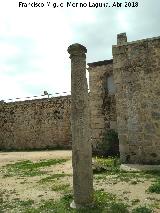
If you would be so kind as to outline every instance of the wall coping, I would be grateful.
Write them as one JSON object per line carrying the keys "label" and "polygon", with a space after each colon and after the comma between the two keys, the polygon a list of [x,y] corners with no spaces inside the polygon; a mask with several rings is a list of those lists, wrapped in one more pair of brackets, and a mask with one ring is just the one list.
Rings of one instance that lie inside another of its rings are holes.
{"label": "wall coping", "polygon": [[93,68],[94,67],[106,65],[111,64],[113,64],[113,59],[109,59],[111,60],[107,60],[99,61],[86,64],[90,67],[88,68]]}
{"label": "wall coping", "polygon": [[38,99],[26,100],[22,100],[10,102],[4,102],[0,103],[0,105],[12,105],[16,104],[14,105],[19,104],[25,104],[39,102],[49,102],[54,101],[60,99],[70,99],[71,95],[66,95],[68,96],[60,96],[56,97],[44,98]]}
{"label": "wall coping", "polygon": [[133,45],[131,44],[135,45],[133,44],[139,44],[144,42],[148,42],[158,40],[160,40],[160,36],[156,37],[155,37],[143,39],[129,42],[123,43],[125,44],[116,45],[112,45],[113,48],[116,47],[122,46]]}

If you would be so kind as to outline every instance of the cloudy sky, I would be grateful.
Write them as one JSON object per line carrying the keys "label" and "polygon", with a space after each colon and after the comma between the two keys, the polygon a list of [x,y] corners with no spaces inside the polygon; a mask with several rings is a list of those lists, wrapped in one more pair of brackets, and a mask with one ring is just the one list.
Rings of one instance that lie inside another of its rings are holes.
{"label": "cloudy sky", "polygon": [[[86,46],[88,50],[87,57],[87,63],[112,58],[112,45],[116,43],[116,37],[118,33],[126,32],[128,37],[128,41],[137,40],[152,37],[160,36],[160,0],[136,0],[140,5],[137,7],[124,8],[124,2],[132,2],[132,0],[120,0],[116,2],[122,2],[123,6],[120,8],[115,7],[97,8],[92,8],[88,6],[84,8],[76,7],[67,7],[67,0],[40,0],[34,1],[44,4],[44,7],[31,7],[28,3],[35,2],[31,0],[24,0],[23,3],[27,3],[28,7],[19,7],[19,0],[0,0],[0,100],[10,98],[31,96],[43,94],[44,89],[52,94],[57,92],[70,91],[70,60],[67,51],[68,46],[73,43],[80,43]],[[105,1],[95,0],[90,3],[109,3],[111,6],[115,1],[111,0]],[[63,3],[63,7],[52,8],[53,3]],[[72,3],[80,2],[82,3],[87,2],[87,6],[89,1],[84,0],[78,1],[74,0]],[[50,6],[47,6],[47,2],[50,2]]]}

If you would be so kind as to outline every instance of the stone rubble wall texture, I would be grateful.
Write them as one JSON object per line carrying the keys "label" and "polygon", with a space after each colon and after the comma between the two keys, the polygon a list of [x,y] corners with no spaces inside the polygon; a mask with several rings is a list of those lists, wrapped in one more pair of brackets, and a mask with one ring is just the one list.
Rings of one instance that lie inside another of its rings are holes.
{"label": "stone rubble wall texture", "polygon": [[160,37],[156,37],[158,38],[146,39],[134,42],[122,43],[119,45],[114,45],[112,50],[113,52],[113,69],[114,79],[117,88],[116,95],[117,122],[120,145],[121,162],[126,163],[155,164],[160,164]]}
{"label": "stone rubble wall texture", "polygon": [[107,60],[99,62],[91,63],[87,64],[89,65],[88,72],[89,70],[89,76],[90,98],[90,113],[92,137],[92,141],[93,149],[96,149],[96,145],[101,141],[102,141],[104,133],[105,132],[110,129],[115,129],[116,131],[116,110],[115,95],[113,94],[109,94],[108,90],[107,79],[108,77],[113,75],[113,60]]}
{"label": "stone rubble wall texture", "polygon": [[70,96],[64,96],[62,97],[57,97],[48,99],[44,99],[24,101],[0,104],[0,150],[18,150],[41,149],[48,149],[56,147],[71,148],[71,141],[70,118],[70,107],[71,103]]}

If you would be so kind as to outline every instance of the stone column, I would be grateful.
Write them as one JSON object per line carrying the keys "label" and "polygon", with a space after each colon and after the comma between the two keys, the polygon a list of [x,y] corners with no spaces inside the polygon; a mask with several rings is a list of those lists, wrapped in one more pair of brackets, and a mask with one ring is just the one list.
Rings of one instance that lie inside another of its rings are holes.
{"label": "stone column", "polygon": [[73,184],[74,200],[70,206],[74,208],[78,208],[90,205],[92,203],[93,191],[93,182],[92,159],[92,153],[90,135],[89,109],[88,89],[86,75],[86,55],[87,49],[83,46],[79,44],[74,44],[68,47],[68,53],[70,54],[71,62],[71,119],[72,141],[72,155],[73,177]]}

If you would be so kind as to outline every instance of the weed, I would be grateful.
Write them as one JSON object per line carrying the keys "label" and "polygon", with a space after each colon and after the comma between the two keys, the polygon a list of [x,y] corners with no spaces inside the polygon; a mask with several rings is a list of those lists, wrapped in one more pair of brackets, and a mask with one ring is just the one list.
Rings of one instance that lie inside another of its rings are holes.
{"label": "weed", "polygon": [[120,165],[119,158],[113,157],[105,158],[101,158],[97,157],[94,159],[93,172],[94,174],[103,173],[107,171],[112,172],[118,172],[119,170]]}
{"label": "weed", "polygon": [[130,212],[127,209],[126,205],[122,203],[116,201],[116,196],[112,194],[104,192],[99,190],[94,192],[94,205],[91,207],[84,208],[76,210],[70,208],[70,204],[73,200],[73,196],[70,194],[65,194],[60,200],[56,201],[52,199],[50,200],[45,201],[41,201],[41,203],[36,206],[33,207],[33,203],[35,203],[31,200],[23,201],[19,200],[9,203],[9,202],[4,204],[0,206],[0,212],[6,212],[7,209],[9,213],[10,212],[14,212],[33,213],[40,213],[38,212],[44,213],[48,212],[63,213],[99,213],[103,212],[114,213],[126,213]]}
{"label": "weed", "polygon": [[132,185],[136,185],[138,182],[139,181],[133,180],[130,182]]}
{"label": "weed", "polygon": [[56,179],[58,179],[62,177],[71,176],[70,174],[66,174],[62,173],[64,174],[54,174],[45,178],[43,178],[39,181],[40,183],[51,182],[55,180]]}
{"label": "weed", "polygon": [[153,212],[149,207],[148,209],[145,205],[144,207],[138,207],[132,210],[132,213],[152,213]]}
{"label": "weed", "polygon": [[26,161],[17,162],[14,164],[7,164],[7,165],[3,167],[4,176],[3,177],[20,176],[36,176],[41,175],[47,172],[41,171],[39,170],[40,168],[47,167],[57,164],[63,163],[67,161],[67,159],[48,159],[50,160],[36,162],[32,162],[28,160]]}
{"label": "weed", "polygon": [[6,201],[8,200],[4,201],[4,199],[2,204],[1,202],[0,208],[0,212],[10,212],[12,211],[7,211],[9,210],[13,210],[12,212],[22,212],[23,209],[31,207],[34,203],[34,201],[32,200],[28,200],[24,201],[24,200],[15,199],[11,201]]}
{"label": "weed", "polygon": [[160,171],[158,170],[153,170],[149,171],[143,171],[142,174],[147,178],[156,178],[160,179]]}
{"label": "weed", "polygon": [[131,201],[132,205],[135,205],[141,201],[138,199],[134,199]]}
{"label": "weed", "polygon": [[151,205],[150,203],[150,207],[156,209],[154,208],[160,209],[160,200],[155,200]]}
{"label": "weed", "polygon": [[27,201],[23,200],[19,200],[17,204],[24,207],[27,206],[29,206],[35,203],[34,202],[33,200],[25,200]]}
{"label": "weed", "polygon": [[158,181],[156,182],[149,187],[147,191],[152,192],[150,193],[155,193],[160,194],[160,181]]}
{"label": "weed", "polygon": [[56,184],[52,185],[51,189],[54,191],[63,191],[67,189],[67,187],[68,189],[70,185],[68,184],[60,184],[56,183],[58,184],[54,183]]}

